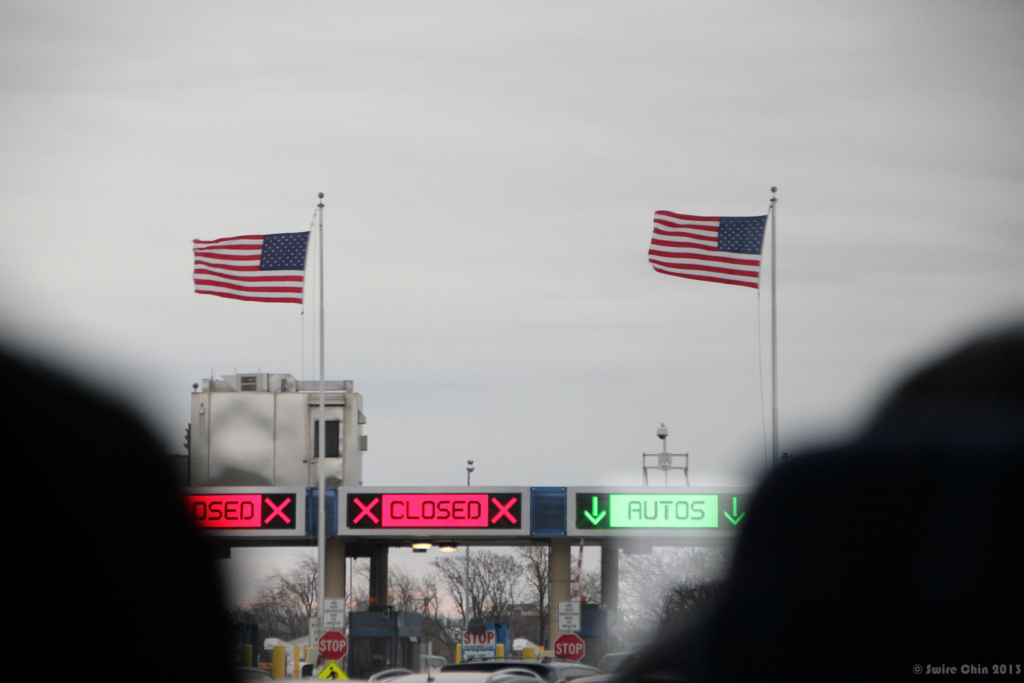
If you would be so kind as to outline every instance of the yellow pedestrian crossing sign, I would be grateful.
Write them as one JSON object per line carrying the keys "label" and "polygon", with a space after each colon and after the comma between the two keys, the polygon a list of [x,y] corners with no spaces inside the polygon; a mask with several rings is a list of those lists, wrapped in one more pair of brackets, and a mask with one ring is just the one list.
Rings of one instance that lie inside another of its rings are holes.
{"label": "yellow pedestrian crossing sign", "polygon": [[319,673],[318,678],[322,680],[348,680],[348,677],[337,663],[337,662],[332,661]]}

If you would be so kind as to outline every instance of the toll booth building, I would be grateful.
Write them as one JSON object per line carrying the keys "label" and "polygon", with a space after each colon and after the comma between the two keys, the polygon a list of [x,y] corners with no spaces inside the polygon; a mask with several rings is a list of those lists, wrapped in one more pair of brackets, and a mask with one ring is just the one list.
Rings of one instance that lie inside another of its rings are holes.
{"label": "toll booth building", "polygon": [[362,612],[349,612],[349,628],[350,648],[348,674],[351,678],[365,679],[378,672],[395,668],[403,668],[415,671],[422,670],[421,655],[422,615],[411,612],[393,611],[389,607],[377,610]]}
{"label": "toll booth building", "polygon": [[[314,487],[318,484],[319,381],[298,381],[289,374],[258,373],[223,376],[219,379],[203,379],[201,387],[195,384],[191,399],[191,441],[189,471],[190,485],[194,487],[234,486],[281,486]],[[361,452],[367,449],[367,439],[361,434],[365,418],[362,412],[362,397],[353,391],[353,381],[325,381],[326,483],[328,487],[362,485]]]}

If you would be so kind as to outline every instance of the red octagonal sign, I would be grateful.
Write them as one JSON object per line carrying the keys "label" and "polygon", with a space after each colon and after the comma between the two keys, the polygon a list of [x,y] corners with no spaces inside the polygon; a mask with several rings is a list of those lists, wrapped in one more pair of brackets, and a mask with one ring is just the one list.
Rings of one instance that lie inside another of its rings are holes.
{"label": "red octagonal sign", "polygon": [[573,661],[578,661],[583,658],[585,651],[585,645],[583,640],[574,633],[569,633],[559,637],[555,642],[554,647],[555,657]]}
{"label": "red octagonal sign", "polygon": [[319,638],[319,654],[328,660],[339,660],[347,654],[348,644],[348,639],[344,634],[338,631],[327,631]]}

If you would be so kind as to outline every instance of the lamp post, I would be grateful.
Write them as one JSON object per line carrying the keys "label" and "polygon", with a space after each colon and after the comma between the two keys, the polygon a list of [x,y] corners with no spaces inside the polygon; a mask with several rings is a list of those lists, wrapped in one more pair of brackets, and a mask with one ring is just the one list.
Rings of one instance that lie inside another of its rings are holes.
{"label": "lamp post", "polygon": [[[465,583],[466,599],[464,619],[464,630],[468,630],[468,626],[470,617],[470,549],[467,542],[466,551],[466,576]],[[471,487],[471,475],[475,469],[473,460],[468,460],[466,469],[467,473],[467,487]]]}
{"label": "lamp post", "polygon": [[[667,452],[667,438],[669,433],[663,422],[656,431],[657,437],[662,441],[662,449],[661,453],[643,453],[643,480],[644,486],[649,485],[647,469],[661,469],[664,473],[666,487],[668,484],[668,470],[679,469],[683,470],[686,481],[686,485],[689,486],[688,469],[688,453],[675,454]],[[674,458],[681,457],[684,463],[681,467],[674,465]],[[657,466],[647,464],[647,458],[652,458],[657,457]]]}
{"label": "lamp post", "polygon": [[656,433],[662,444],[662,453],[659,459],[659,466],[663,469],[665,476],[665,484],[667,487],[668,481],[668,469],[670,469],[672,464],[671,459],[667,451],[667,441],[668,431],[663,422]]}

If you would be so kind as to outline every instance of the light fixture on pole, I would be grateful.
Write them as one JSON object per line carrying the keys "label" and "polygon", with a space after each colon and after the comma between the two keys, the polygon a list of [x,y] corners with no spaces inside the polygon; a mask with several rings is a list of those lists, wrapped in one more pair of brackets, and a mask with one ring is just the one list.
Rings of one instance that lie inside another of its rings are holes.
{"label": "light fixture on pole", "polygon": [[324,357],[324,289],[323,266],[323,225],[324,195],[321,191],[318,195],[319,201],[317,207],[319,214],[319,327],[319,396],[317,418],[319,426],[317,460],[318,493],[317,512],[317,561],[318,565],[317,584],[317,631],[321,633],[324,617],[326,590],[326,442]]}
{"label": "light fixture on pole", "polygon": [[[466,550],[466,563],[465,586],[465,600],[464,629],[468,630],[470,615],[470,608],[471,604],[470,597],[470,549],[467,543]],[[475,469],[473,460],[468,460],[466,469],[467,471],[467,487],[471,486],[471,475]]]}
{"label": "light fixture on pole", "polygon": [[[649,485],[648,474],[648,469],[659,469],[663,471],[665,476],[665,485],[668,486],[668,470],[683,470],[686,481],[686,485],[689,486],[688,471],[688,453],[676,454],[667,452],[667,443],[668,431],[663,422],[655,433],[662,442],[662,453],[643,453],[643,477],[645,486]],[[648,458],[657,458],[657,465],[647,465]],[[683,458],[682,466],[674,464],[674,458]]]}

